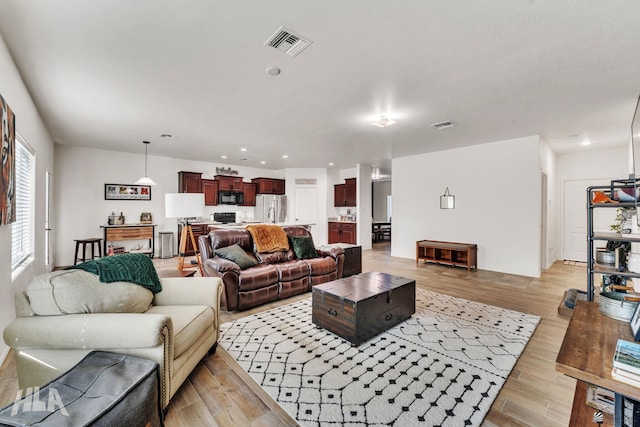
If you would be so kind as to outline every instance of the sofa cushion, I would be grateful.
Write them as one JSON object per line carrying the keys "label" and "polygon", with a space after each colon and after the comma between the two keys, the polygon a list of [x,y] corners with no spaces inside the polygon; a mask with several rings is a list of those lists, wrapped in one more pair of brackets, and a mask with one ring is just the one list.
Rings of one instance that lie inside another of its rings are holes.
{"label": "sofa cushion", "polygon": [[212,250],[214,250],[232,245],[237,243],[246,252],[253,252],[253,242],[250,234],[247,230],[241,229],[212,229],[208,235]]}
{"label": "sofa cushion", "polygon": [[179,305],[175,306],[170,305],[166,306],[154,306],[149,309],[147,313],[163,314],[171,317],[173,325],[174,341],[174,359],[178,358],[182,354],[193,345],[197,338],[201,336],[206,330],[214,325],[214,316],[213,309],[208,306],[199,306]]}
{"label": "sofa cushion", "polygon": [[258,264],[256,260],[249,255],[236,243],[230,246],[219,248],[214,250],[214,253],[219,256],[229,260],[235,263],[243,270],[247,268],[252,267]]}
{"label": "sofa cushion", "polygon": [[291,250],[287,250],[289,251],[284,251],[269,253],[260,252],[262,253],[256,253],[256,256],[261,264],[276,264],[293,260],[295,259],[295,253]]}
{"label": "sofa cushion", "polygon": [[239,277],[238,291],[246,291],[258,289],[278,283],[279,277],[277,269],[273,265],[267,264],[261,264],[242,271]]}
{"label": "sofa cushion", "polygon": [[280,282],[286,282],[304,277],[309,275],[310,273],[308,264],[302,260],[292,260],[294,261],[283,262],[285,263],[274,264],[274,267],[278,270],[278,274]]}
{"label": "sofa cushion", "polygon": [[61,270],[36,276],[30,283],[26,291],[32,311],[38,315],[53,315],[91,313],[143,313],[148,309],[153,299],[153,293],[141,286],[130,282],[118,282],[106,283],[100,282],[97,275],[81,270]]}
{"label": "sofa cushion", "polygon": [[304,259],[315,258],[318,256],[311,236],[299,237],[301,236],[289,236],[291,243],[292,248],[295,254],[298,259]]}
{"label": "sofa cushion", "polygon": [[320,257],[322,258],[305,259],[304,261],[309,265],[311,276],[315,276],[324,275],[337,271],[337,266],[336,262],[333,258],[329,257]]}

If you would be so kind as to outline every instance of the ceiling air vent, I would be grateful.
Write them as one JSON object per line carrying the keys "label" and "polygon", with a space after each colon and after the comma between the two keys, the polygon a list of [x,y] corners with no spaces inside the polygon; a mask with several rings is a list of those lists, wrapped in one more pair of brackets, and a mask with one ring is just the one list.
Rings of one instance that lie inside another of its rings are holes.
{"label": "ceiling air vent", "polygon": [[444,121],[442,122],[436,123],[429,125],[439,130],[440,130],[452,127],[454,126],[454,123],[450,121]]}
{"label": "ceiling air vent", "polygon": [[295,184],[298,185],[316,185],[317,183],[317,179],[315,178],[296,178],[295,180]]}
{"label": "ceiling air vent", "polygon": [[310,45],[313,43],[283,27],[280,27],[264,44],[272,47],[292,57],[296,56]]}

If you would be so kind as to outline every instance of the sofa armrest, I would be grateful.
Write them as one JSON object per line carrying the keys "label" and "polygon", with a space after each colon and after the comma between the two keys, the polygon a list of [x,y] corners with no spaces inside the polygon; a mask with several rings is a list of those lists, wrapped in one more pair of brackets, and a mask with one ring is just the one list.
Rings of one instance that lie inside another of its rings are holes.
{"label": "sofa armrest", "polygon": [[173,277],[169,278],[161,278],[162,291],[155,295],[153,304],[161,306],[166,305],[209,305],[218,311],[220,304],[220,297],[222,282],[219,278],[213,277]]}
{"label": "sofa armrest", "polygon": [[234,262],[224,258],[215,255],[211,258],[206,259],[203,263],[203,267],[206,275],[217,277],[221,276],[227,272],[232,272],[238,274],[241,272],[241,268]]}
{"label": "sofa armrest", "polygon": [[209,234],[205,234],[198,237],[197,243],[200,254],[202,260],[205,260],[213,256],[214,256],[210,241]]}
{"label": "sofa armrest", "polygon": [[339,256],[344,254],[344,250],[342,247],[334,246],[333,247],[317,248],[316,249],[317,253],[321,256],[329,256],[333,258],[337,261]]}
{"label": "sofa armrest", "polygon": [[221,257],[215,256],[212,258],[206,259],[203,263],[203,268],[205,276],[209,276],[218,278],[222,280],[223,286],[221,301],[221,307],[227,311],[231,311],[237,309],[238,291],[238,287],[240,279],[241,271],[240,267],[234,263]]}
{"label": "sofa armrest", "polygon": [[6,344],[15,349],[102,349],[125,348],[151,348],[161,345],[173,336],[173,325],[170,317],[162,314],[128,313],[92,313],[90,314],[74,314],[55,316],[34,316],[18,318],[11,322],[4,331],[3,336]]}
{"label": "sofa armrest", "polygon": [[162,278],[161,281],[163,290],[154,296],[154,305],[162,306],[165,305],[207,305],[213,308],[214,316],[214,325],[218,330],[220,325],[219,316],[222,299],[223,283],[221,279],[216,277],[192,277],[188,278],[176,277],[174,278]]}

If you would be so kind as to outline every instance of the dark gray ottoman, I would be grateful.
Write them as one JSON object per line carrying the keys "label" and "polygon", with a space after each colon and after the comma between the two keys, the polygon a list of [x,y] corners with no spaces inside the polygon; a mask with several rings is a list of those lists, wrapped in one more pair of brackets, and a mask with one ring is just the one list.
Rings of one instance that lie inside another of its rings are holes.
{"label": "dark gray ottoman", "polygon": [[159,388],[159,375],[156,363],[142,358],[107,352],[96,351],[89,354],[72,369],[38,390],[27,390],[33,392],[0,411],[0,426],[142,426],[159,426],[163,424]]}

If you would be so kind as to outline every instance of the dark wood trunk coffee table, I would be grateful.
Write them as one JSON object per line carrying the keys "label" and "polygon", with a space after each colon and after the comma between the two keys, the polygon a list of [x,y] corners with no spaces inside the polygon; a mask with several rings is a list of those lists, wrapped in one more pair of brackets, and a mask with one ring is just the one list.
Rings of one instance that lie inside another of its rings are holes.
{"label": "dark wood trunk coffee table", "polygon": [[354,346],[358,346],[363,342],[411,317],[415,310],[415,280],[378,272],[369,272],[314,286],[312,290],[312,320],[314,324],[331,332],[347,340]]}

